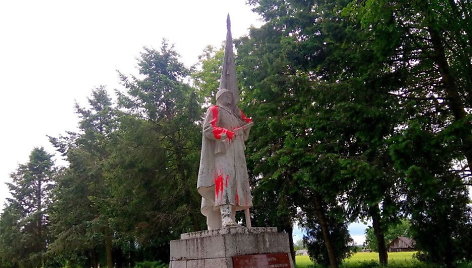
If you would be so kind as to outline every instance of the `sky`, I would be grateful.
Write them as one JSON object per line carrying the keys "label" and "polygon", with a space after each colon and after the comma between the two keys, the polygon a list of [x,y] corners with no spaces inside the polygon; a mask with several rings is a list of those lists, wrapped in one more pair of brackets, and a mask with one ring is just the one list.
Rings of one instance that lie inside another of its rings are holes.
{"label": "sky", "polygon": [[[36,147],[43,147],[51,153],[55,152],[46,136],[57,136],[76,129],[78,119],[74,111],[75,103],[84,104],[93,89],[105,84],[110,93],[120,88],[117,70],[126,74],[137,74],[137,60],[144,47],[159,49],[164,37],[174,46],[187,68],[198,62],[198,57],[207,45],[220,46],[226,37],[226,15],[231,14],[233,38],[248,34],[248,27],[262,25],[261,19],[245,4],[246,0],[132,0],[89,0],[75,1],[53,0],[18,0],[14,1],[0,1],[0,121],[2,125],[0,133],[0,211],[9,192],[5,183],[11,181],[9,174],[15,171],[19,164],[27,163],[29,154]],[[362,243],[365,226],[352,224],[350,230],[357,243]],[[297,228],[295,237],[302,239],[303,230]]]}
{"label": "sky", "polygon": [[55,152],[49,143],[46,135],[57,136],[68,130],[76,130],[78,119],[74,112],[75,103],[85,104],[88,96],[94,88],[104,84],[111,94],[115,88],[120,88],[117,70],[127,74],[137,74],[137,60],[144,47],[159,49],[164,38],[173,45],[187,68],[198,62],[198,57],[207,45],[220,46],[226,37],[226,17],[229,12],[232,19],[232,31],[235,38],[246,35],[251,25],[258,26],[262,24],[259,18],[243,0],[182,0],[178,1],[162,0],[158,1],[136,0],[131,1],[109,0],[94,1],[90,0],[75,1],[53,0],[17,0],[0,2],[0,120],[2,127],[0,133],[0,202],[2,207],[8,192],[5,182],[11,181],[9,174],[16,170],[19,164],[26,163],[29,155],[34,147],[44,147],[51,153]]}

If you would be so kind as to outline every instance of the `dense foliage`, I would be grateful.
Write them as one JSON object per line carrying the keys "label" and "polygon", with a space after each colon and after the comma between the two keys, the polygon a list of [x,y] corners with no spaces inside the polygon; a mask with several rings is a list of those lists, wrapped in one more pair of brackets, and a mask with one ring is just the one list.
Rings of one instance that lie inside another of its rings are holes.
{"label": "dense foliage", "polygon": [[[235,42],[242,108],[255,122],[247,147],[247,158],[254,198],[253,223],[257,226],[274,226],[291,234],[295,222],[307,230],[305,240],[312,258],[320,264],[336,268],[349,253],[350,238],[346,228],[349,223],[360,220],[373,223],[368,232],[369,246],[378,250],[380,263],[387,266],[388,258],[386,246],[408,218],[408,234],[415,240],[421,260],[451,268],[472,259],[472,215],[469,194],[471,184],[472,140],[471,112],[472,108],[472,3],[467,0],[424,0],[420,1],[352,0],[248,0],[266,23]],[[201,138],[200,122],[203,107],[214,101],[223,52],[208,46],[193,70],[185,69],[173,47],[164,42],[160,49],[144,49],[138,61],[139,76],[120,74],[123,88],[111,97],[104,86],[93,90],[86,106],[76,106],[80,130],[49,139],[68,164],[67,168],[55,168],[50,155],[42,149],[34,149],[29,161],[12,174],[13,182],[9,187],[12,195],[0,217],[0,267],[79,266],[144,266],[168,261],[169,242],[181,233],[205,228],[203,216],[199,214],[200,199],[195,189]]]}
{"label": "dense foliage", "polygon": [[33,267],[45,264],[46,260],[45,256],[48,244],[51,239],[50,233],[51,223],[48,216],[51,203],[51,191],[53,187],[55,172],[53,165],[52,156],[45,151],[44,148],[34,148],[29,157],[29,161],[25,164],[20,164],[17,170],[11,174],[13,182],[8,185],[12,197],[7,200],[7,205],[2,214],[0,221],[0,256],[1,264],[6,266],[15,265],[19,265],[23,267]]}

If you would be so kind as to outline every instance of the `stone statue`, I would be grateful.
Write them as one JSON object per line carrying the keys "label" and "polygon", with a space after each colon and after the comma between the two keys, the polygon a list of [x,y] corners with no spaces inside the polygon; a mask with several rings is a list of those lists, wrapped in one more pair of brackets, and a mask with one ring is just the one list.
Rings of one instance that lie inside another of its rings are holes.
{"label": "stone statue", "polygon": [[229,16],[227,17],[228,31],[226,42],[225,57],[219,90],[216,95],[216,105],[211,106],[207,111],[203,125],[201,156],[197,187],[198,191],[202,197],[201,211],[207,218],[208,230],[219,229],[223,227],[237,226],[235,219],[235,211],[246,210],[246,226],[251,228],[249,210],[252,205],[252,201],[244,152],[245,148],[245,142],[248,137],[250,129],[253,123],[237,106],[239,99],[239,93],[237,87]]}

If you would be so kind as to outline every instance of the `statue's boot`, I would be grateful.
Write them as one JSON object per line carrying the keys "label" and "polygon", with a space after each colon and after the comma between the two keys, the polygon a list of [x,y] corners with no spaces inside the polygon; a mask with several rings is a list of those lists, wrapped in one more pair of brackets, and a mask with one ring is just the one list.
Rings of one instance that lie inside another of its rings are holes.
{"label": "statue's boot", "polygon": [[224,206],[220,206],[221,217],[222,223],[222,227],[232,227],[239,226],[235,221],[234,217],[234,213],[232,211],[231,205],[222,205]]}

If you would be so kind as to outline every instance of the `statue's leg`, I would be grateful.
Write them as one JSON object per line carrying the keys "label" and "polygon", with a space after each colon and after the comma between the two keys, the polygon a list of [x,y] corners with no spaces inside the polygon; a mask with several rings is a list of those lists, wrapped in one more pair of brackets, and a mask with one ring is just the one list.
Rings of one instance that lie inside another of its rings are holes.
{"label": "statue's leg", "polygon": [[244,210],[245,212],[246,227],[249,228],[251,228],[252,227],[250,215],[250,211],[248,207],[247,209]]}
{"label": "statue's leg", "polygon": [[207,222],[208,230],[212,230],[221,229],[222,223],[221,214],[219,210],[212,210],[206,215],[207,217]]}
{"label": "statue's leg", "polygon": [[222,223],[222,227],[235,226],[238,224],[235,221],[235,213],[234,213],[231,205],[223,205],[221,206],[220,207],[221,217]]}

